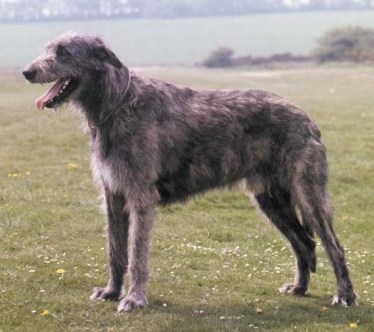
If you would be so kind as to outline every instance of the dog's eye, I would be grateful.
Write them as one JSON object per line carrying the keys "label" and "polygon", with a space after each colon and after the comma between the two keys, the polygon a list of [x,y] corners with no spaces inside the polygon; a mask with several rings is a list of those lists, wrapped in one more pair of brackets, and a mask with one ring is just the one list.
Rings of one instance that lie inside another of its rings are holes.
{"label": "dog's eye", "polygon": [[69,56],[71,55],[69,51],[62,45],[58,45],[56,51],[56,55],[61,57],[62,56]]}

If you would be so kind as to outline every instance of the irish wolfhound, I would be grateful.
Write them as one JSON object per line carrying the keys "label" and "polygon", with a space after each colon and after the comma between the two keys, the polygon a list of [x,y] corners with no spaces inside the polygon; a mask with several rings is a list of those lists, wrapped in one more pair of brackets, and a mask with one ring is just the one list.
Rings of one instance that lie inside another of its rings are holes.
{"label": "irish wolfhound", "polygon": [[[53,87],[36,101],[38,109],[55,108],[66,101],[81,112],[91,140],[91,162],[94,178],[103,191],[107,218],[107,236],[109,263],[109,280],[106,287],[93,289],[92,299],[120,301],[118,308],[119,312],[128,312],[148,304],[146,292],[149,274],[150,236],[156,203],[167,204],[181,201],[212,188],[222,187],[243,180],[264,213],[290,242],[296,256],[297,270],[294,282],[282,286],[281,292],[305,295],[308,289],[311,272],[316,271],[316,261],[314,231],[321,238],[337,278],[337,293],[332,302],[351,306],[356,300],[342,248],[333,229],[331,205],[326,187],[328,176],[325,148],[321,141],[320,132],[309,116],[289,101],[272,93],[258,90],[245,90],[199,91],[140,76],[130,72],[100,38],[66,33],[47,46],[45,53],[25,68],[23,75],[32,83],[56,82]],[[129,286],[126,296],[120,298],[125,274],[129,275]]]}

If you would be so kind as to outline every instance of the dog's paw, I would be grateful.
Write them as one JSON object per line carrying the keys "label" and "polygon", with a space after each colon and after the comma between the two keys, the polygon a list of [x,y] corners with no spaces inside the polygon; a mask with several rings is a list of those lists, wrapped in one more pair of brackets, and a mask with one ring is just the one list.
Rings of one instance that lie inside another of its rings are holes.
{"label": "dog's paw", "polygon": [[123,313],[130,312],[136,309],[139,309],[144,307],[148,305],[148,301],[145,295],[143,294],[131,293],[121,300],[117,309],[118,312]]}
{"label": "dog's paw", "polygon": [[335,295],[333,296],[332,305],[340,304],[341,305],[344,307],[348,307],[350,306],[357,305],[357,297],[355,293],[351,293],[353,294],[345,295]]}
{"label": "dog's paw", "polygon": [[120,292],[116,291],[113,290],[107,287],[103,288],[97,287],[95,287],[91,296],[91,300],[116,301],[118,300],[120,296]]}
{"label": "dog's paw", "polygon": [[307,289],[306,289],[303,287],[299,287],[296,285],[292,283],[287,283],[285,284],[279,288],[279,292],[285,294],[292,294],[296,295],[303,296],[307,295]]}

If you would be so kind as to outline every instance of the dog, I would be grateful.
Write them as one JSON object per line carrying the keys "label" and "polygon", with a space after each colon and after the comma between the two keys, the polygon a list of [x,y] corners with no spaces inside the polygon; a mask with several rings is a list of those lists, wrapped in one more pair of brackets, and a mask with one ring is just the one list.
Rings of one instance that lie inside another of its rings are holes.
{"label": "dog", "polygon": [[[91,163],[94,179],[103,192],[107,222],[107,238],[109,266],[109,279],[106,287],[94,289],[91,298],[101,300],[119,300],[118,312],[128,312],[148,305],[146,294],[149,276],[150,237],[156,205],[180,202],[210,189],[231,185],[243,181],[260,209],[274,225],[289,241],[296,257],[297,269],[294,282],[284,285],[279,291],[300,295],[307,294],[311,272],[316,272],[315,231],[321,239],[337,277],[337,292],[332,301],[347,306],[355,304],[356,299],[342,247],[333,229],[331,205],[327,189],[328,171],[326,152],[319,129],[307,114],[288,100],[270,92],[258,90],[197,90],[143,77],[129,70],[99,37],[69,33],[61,36],[50,43],[43,54],[24,69],[23,74],[30,83],[55,83],[51,89],[36,100],[37,109],[56,108],[65,102],[80,112],[91,143]],[[121,296],[125,274],[130,278],[127,294]]]}

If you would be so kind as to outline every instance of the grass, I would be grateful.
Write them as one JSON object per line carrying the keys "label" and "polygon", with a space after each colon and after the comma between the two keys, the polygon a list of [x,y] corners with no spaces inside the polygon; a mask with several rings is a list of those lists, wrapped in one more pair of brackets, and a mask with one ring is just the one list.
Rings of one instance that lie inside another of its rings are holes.
{"label": "grass", "polygon": [[119,55],[129,64],[133,66],[156,65],[192,65],[203,60],[214,49],[220,46],[230,47],[239,55],[269,55],[277,53],[290,51],[299,54],[306,54],[316,46],[316,39],[329,29],[349,25],[356,25],[374,27],[374,11],[345,11],[331,12],[256,14],[247,16],[190,18],[174,20],[110,20],[79,22],[66,22],[15,24],[0,24],[0,65],[3,69],[8,66],[19,66],[28,63],[32,58],[36,57],[50,40],[65,31],[77,31],[102,35]]}
{"label": "grass", "polygon": [[268,89],[288,97],[308,111],[320,126],[329,152],[331,180],[330,185],[335,208],[335,223],[338,234],[345,247],[354,283],[360,298],[360,306],[348,309],[329,306],[335,290],[335,278],[322,248],[318,246],[318,272],[312,276],[311,296],[306,298],[279,295],[277,288],[293,278],[294,259],[284,238],[263,221],[240,190],[214,192],[192,200],[187,205],[174,205],[158,210],[153,237],[152,272],[149,295],[150,307],[124,316],[116,313],[116,303],[89,301],[92,287],[105,285],[107,272],[103,216],[99,213],[97,193],[91,182],[87,139],[80,131],[79,119],[66,110],[50,116],[34,111],[33,100],[46,88],[29,85],[13,74],[0,74],[0,138],[2,145],[0,152],[0,331],[252,331],[352,331],[374,331],[374,252],[372,248],[374,211],[371,204],[374,191],[374,94],[374,69],[367,67],[331,67],[235,71],[170,68],[142,70],[144,75],[165,79],[200,88],[220,88],[239,87]]}

